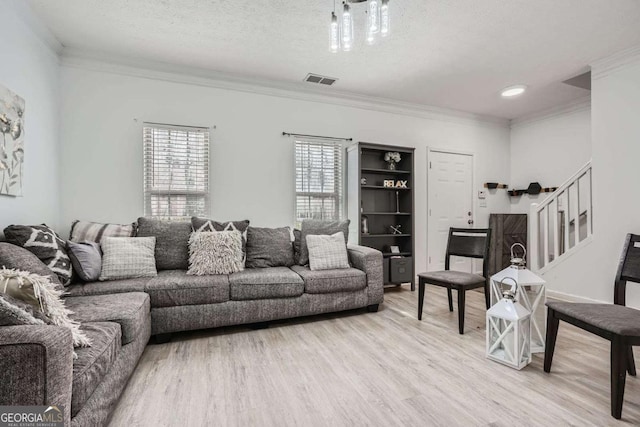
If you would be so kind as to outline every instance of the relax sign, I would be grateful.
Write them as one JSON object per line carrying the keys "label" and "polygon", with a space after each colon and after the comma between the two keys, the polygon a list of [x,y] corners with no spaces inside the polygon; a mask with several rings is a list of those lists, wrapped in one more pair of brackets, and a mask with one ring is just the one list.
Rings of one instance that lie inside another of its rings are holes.
{"label": "relax sign", "polygon": [[406,180],[384,180],[383,183],[383,187],[388,188],[408,188],[407,185],[408,181]]}

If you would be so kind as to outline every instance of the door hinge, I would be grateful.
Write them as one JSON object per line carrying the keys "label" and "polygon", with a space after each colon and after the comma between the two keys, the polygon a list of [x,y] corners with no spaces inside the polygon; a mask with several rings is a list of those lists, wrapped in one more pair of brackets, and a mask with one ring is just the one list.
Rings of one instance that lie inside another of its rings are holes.
{"label": "door hinge", "polygon": [[429,165],[429,169],[433,168],[432,167],[432,164],[430,160]]}

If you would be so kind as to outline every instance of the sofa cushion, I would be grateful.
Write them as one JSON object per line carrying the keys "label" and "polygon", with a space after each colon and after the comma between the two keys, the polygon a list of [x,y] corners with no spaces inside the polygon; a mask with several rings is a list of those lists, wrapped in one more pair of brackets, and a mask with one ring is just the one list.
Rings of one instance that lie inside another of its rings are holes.
{"label": "sofa cushion", "polygon": [[367,286],[366,275],[363,271],[354,268],[326,270],[310,270],[309,267],[297,266],[293,266],[291,269],[301,276],[305,284],[305,292],[312,294],[343,292],[350,292],[363,289]]}
{"label": "sofa cushion", "polygon": [[290,227],[272,228],[250,227],[247,229],[246,262],[246,268],[261,268],[283,266],[287,267],[294,264],[294,248],[292,242],[292,231]]}
{"label": "sofa cushion", "polygon": [[110,322],[83,323],[81,330],[84,334],[88,336],[92,343],[91,347],[76,349],[77,359],[74,360],[73,367],[72,393],[71,400],[71,416],[74,417],[79,411],[105,377],[118,356],[121,346],[121,329],[119,324]]}
{"label": "sofa cushion", "polygon": [[304,283],[300,276],[287,267],[269,267],[271,268],[249,269],[229,275],[230,291],[231,300],[245,300],[294,297],[302,295],[304,290]]}
{"label": "sofa cushion", "polygon": [[191,221],[169,221],[142,217],[138,219],[138,226],[137,237],[156,237],[155,256],[157,270],[187,269],[189,265],[189,240],[192,230]]}
{"label": "sofa cushion", "polygon": [[114,322],[120,324],[122,333],[122,344],[125,345],[135,340],[138,336],[139,332],[150,312],[150,302],[149,297],[146,293],[140,292],[134,292],[130,293],[123,293],[111,295],[104,295],[71,297],[65,298],[65,306],[75,313],[70,317],[84,324],[90,322]]}
{"label": "sofa cushion", "polygon": [[15,269],[29,272],[35,274],[48,277],[57,289],[64,289],[57,275],[48,267],[35,255],[26,249],[16,245],[5,242],[0,242],[0,268],[4,267],[8,269]]}
{"label": "sofa cushion", "polygon": [[67,296],[74,296],[104,295],[131,292],[143,292],[151,278],[136,278],[132,279],[113,280],[100,282],[80,283],[72,285],[66,288]]}
{"label": "sofa cushion", "polygon": [[168,307],[184,305],[213,304],[225,302],[229,300],[229,281],[227,275],[211,275],[199,276],[187,275],[185,270],[167,270],[159,272],[157,277],[151,279],[148,283],[145,290],[149,294],[152,307]]}

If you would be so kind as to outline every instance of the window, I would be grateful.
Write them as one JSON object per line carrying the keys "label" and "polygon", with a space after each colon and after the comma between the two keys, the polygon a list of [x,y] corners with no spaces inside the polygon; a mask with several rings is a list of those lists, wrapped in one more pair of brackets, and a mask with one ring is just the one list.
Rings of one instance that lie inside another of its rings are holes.
{"label": "window", "polygon": [[195,216],[207,216],[209,209],[209,132],[207,128],[186,127],[145,123],[143,127],[144,159],[144,185],[145,215],[168,219]]}
{"label": "window", "polygon": [[304,219],[340,220],[342,215],[342,145],[338,143],[319,140],[295,140],[296,173],[295,179],[296,191],[296,221],[298,225]]}

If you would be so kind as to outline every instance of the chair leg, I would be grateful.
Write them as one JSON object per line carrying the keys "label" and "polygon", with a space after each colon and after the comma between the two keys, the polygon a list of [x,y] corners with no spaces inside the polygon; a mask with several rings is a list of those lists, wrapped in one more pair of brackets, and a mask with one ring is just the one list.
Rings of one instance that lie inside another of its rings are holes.
{"label": "chair leg", "polygon": [[628,346],[628,347],[627,370],[629,375],[634,376],[636,376],[636,371],[633,352],[633,348],[632,346]]}
{"label": "chair leg", "polygon": [[451,287],[447,287],[448,302],[449,306],[449,311],[452,312],[453,312],[453,302],[452,291]]}
{"label": "chair leg", "polygon": [[548,373],[550,372],[553,358],[556,341],[559,325],[559,319],[555,315],[555,311],[550,308],[549,307],[547,315],[547,327],[545,343],[544,371]]}
{"label": "chair leg", "polygon": [[488,281],[486,281],[485,284],[484,288],[485,300],[486,308],[487,310],[491,307],[490,296],[491,289]]}
{"label": "chair leg", "polygon": [[421,281],[419,283],[419,291],[418,312],[418,319],[421,320],[422,318],[423,307],[424,301],[425,287],[425,283]]}
{"label": "chair leg", "polygon": [[621,419],[622,409],[624,398],[624,392],[626,376],[626,363],[628,356],[628,347],[620,337],[614,337],[611,342],[611,415],[617,419]]}
{"label": "chair leg", "polygon": [[459,328],[459,334],[464,334],[464,326],[465,304],[465,290],[463,289],[458,289],[457,296],[458,294],[458,306]]}

